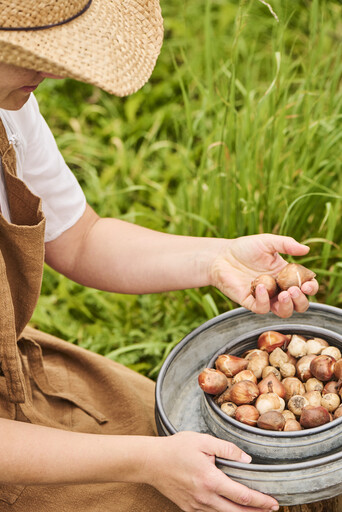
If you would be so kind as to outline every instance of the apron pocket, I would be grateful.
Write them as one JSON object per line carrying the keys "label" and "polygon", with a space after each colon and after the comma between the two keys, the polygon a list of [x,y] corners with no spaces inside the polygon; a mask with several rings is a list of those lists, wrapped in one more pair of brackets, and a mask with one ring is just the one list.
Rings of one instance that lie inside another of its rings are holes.
{"label": "apron pocket", "polygon": [[0,485],[0,501],[4,502],[10,505],[14,504],[17,500],[22,492],[24,490],[25,486],[19,485],[9,485],[5,484],[7,485]]}

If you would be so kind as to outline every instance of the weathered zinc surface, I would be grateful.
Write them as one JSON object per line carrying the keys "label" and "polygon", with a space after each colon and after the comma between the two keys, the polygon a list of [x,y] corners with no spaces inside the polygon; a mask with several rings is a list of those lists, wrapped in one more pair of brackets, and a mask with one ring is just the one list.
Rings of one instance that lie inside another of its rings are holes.
{"label": "weathered zinc surface", "polygon": [[[309,310],[302,314],[296,313],[289,319],[280,319],[271,314],[265,315],[256,315],[242,308],[237,309],[219,316],[200,326],[181,341],[170,354],[163,366],[158,379],[156,391],[156,416],[161,435],[169,435],[181,430],[189,430],[212,433],[208,426],[208,418],[203,415],[203,393],[198,384],[197,379],[199,372],[208,365],[211,358],[223,347],[250,331],[292,323],[299,326],[313,326],[333,331],[342,336],[342,310],[329,306],[318,304],[311,304]],[[272,495],[283,505],[282,512],[342,512],[342,498],[337,498],[342,492],[342,452],[336,445],[331,453],[319,454],[320,450],[309,460],[289,462],[280,459],[269,462],[255,459],[257,463],[245,464],[217,459],[217,465],[230,477],[253,488]],[[342,423],[338,427],[338,438],[342,432]]]}

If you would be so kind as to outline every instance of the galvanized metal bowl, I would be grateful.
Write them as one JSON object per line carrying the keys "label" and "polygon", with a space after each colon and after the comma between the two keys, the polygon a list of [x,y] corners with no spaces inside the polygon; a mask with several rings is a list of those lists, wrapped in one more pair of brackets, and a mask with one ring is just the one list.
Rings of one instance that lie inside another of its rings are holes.
{"label": "galvanized metal bowl", "polygon": [[[265,315],[256,315],[242,307],[219,316],[205,323],[187,335],[171,352],[160,371],[156,388],[156,418],[159,435],[171,435],[179,431],[188,430],[212,434],[222,438],[231,440],[251,454],[253,459],[250,465],[217,458],[216,462],[218,467],[231,478],[249,487],[274,496],[282,506],[308,503],[334,497],[342,493],[342,440],[342,420],[336,420],[330,424],[307,431],[296,433],[260,433],[234,420],[223,420],[215,403],[210,404],[198,384],[198,374],[220,353],[231,347],[228,352],[238,354],[248,349],[252,339],[245,333],[261,332],[268,329],[279,330],[294,329],[296,333],[312,332],[325,338],[333,345],[342,347],[342,310],[322,304],[310,304],[309,310],[302,314],[295,313],[290,320],[282,320],[271,314]],[[271,444],[275,457],[269,457],[266,452]],[[257,444],[253,439],[254,434],[259,436]],[[323,445],[331,443],[327,451]],[[287,452],[291,452],[290,458]]]}
{"label": "galvanized metal bowl", "polygon": [[[244,424],[224,414],[211,395],[203,393],[201,403],[203,416],[210,432],[219,437],[235,443],[252,456],[254,461],[260,463],[271,462],[289,462],[302,461],[334,453],[342,447],[342,435],[338,435],[342,432],[342,417],[330,423],[314,428],[293,432],[272,432]],[[262,332],[272,330],[288,334],[298,334],[307,337],[319,337],[324,339],[331,345],[336,346],[342,350],[342,336],[333,331],[315,326],[301,326],[284,323],[282,324],[272,324],[247,333],[231,341],[211,358],[207,366],[212,368],[219,354],[228,353],[234,355],[240,355],[251,348],[257,348],[257,339]]]}

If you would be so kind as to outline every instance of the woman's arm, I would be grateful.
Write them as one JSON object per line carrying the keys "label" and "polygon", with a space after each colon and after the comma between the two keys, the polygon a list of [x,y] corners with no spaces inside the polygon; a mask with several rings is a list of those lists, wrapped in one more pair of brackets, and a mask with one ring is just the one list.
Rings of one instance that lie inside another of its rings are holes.
{"label": "woman's arm", "polygon": [[210,436],[191,432],[184,432],[168,437],[117,436],[77,433],[9,420],[0,419],[0,483],[31,485],[71,484],[121,482],[147,483],[153,486],[174,502],[183,510],[190,512],[201,510],[204,503],[209,507],[204,510],[219,510],[223,512],[258,512],[268,510],[273,506],[277,507],[277,503],[274,499],[231,480],[215,466],[215,455],[221,457],[242,462],[249,462],[250,458],[234,445]]}
{"label": "woman's arm", "polygon": [[66,276],[84,285],[113,292],[139,294],[190,288],[212,285],[218,288],[234,301],[258,313],[265,313],[272,309],[277,315],[285,317],[290,316],[294,310],[305,311],[308,306],[308,300],[304,294],[313,295],[317,292],[318,286],[315,280],[305,283],[300,290],[296,287],[278,295],[276,300],[269,301],[268,295],[263,285],[259,285],[255,300],[250,294],[250,283],[258,275],[264,273],[277,274],[287,264],[278,252],[299,256],[307,253],[310,249],[291,238],[267,234],[230,239],[178,236],[158,232],[116,219],[100,218],[88,205],[85,212],[77,223],[54,241],[46,243],[46,260],[49,265]]}
{"label": "woman's arm", "polygon": [[151,293],[209,285],[208,263],[217,253],[223,241],[218,239],[176,236],[159,232],[116,219],[99,217],[88,205],[84,214],[77,223],[55,240],[46,244],[46,262],[54,268],[79,283],[96,288],[119,293]]}

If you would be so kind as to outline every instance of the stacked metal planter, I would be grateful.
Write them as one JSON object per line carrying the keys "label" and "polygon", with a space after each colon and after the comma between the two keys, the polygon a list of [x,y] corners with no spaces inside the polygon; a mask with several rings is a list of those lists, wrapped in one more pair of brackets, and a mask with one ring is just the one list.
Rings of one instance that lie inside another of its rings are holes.
{"label": "stacked metal planter", "polygon": [[252,464],[245,464],[217,458],[217,466],[233,479],[249,487],[274,496],[281,505],[293,505],[318,501],[342,494],[342,418],[318,428],[296,432],[269,432],[242,424],[224,415],[211,398],[203,393],[198,384],[198,376],[202,369],[211,365],[219,354],[226,352],[237,355],[255,346],[258,335],[263,331],[269,329],[325,338],[329,343],[342,349],[342,310],[321,304],[310,304],[310,309],[303,314],[295,313],[291,318],[282,320],[272,315],[256,315],[242,308],[221,315],[203,324],[184,338],[169,355],[160,372],[156,388],[156,419],[160,435],[170,435],[183,430],[190,430],[212,434],[235,443],[253,457]]}

